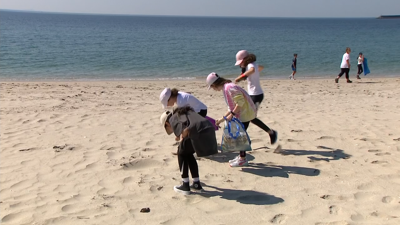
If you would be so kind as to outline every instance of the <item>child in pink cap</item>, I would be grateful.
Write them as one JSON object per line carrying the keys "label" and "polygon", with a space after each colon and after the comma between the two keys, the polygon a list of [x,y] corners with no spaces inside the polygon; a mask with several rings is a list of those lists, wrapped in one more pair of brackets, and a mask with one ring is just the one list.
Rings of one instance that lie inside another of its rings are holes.
{"label": "child in pink cap", "polygon": [[[246,131],[248,127],[250,122],[250,121],[256,118],[256,107],[247,92],[239,86],[234,83],[230,80],[224,78],[213,72],[209,74],[206,81],[209,89],[211,88],[216,91],[222,91],[225,98],[228,110],[221,119],[215,121],[217,126],[226,120],[231,120],[234,116],[241,121]],[[231,167],[237,167],[244,166],[248,164],[245,151],[240,151],[240,155],[234,159],[229,161]]]}
{"label": "child in pink cap", "polygon": [[[249,53],[245,50],[240,50],[236,55],[236,61],[235,66],[239,66],[246,71],[234,80],[237,83],[243,80],[247,80],[248,87],[248,93],[250,97],[256,106],[256,110],[258,110],[259,106],[263,100],[264,96],[263,90],[262,90],[260,82],[260,71],[262,71],[264,67],[256,63],[256,55]],[[277,140],[277,132],[271,129],[260,120],[258,118],[254,118],[251,122],[269,134],[271,144],[275,144]]]}

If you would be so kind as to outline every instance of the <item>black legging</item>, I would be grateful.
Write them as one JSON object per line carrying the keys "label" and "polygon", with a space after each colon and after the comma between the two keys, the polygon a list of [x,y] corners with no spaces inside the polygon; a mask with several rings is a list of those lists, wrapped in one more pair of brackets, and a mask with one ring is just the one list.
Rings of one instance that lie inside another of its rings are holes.
{"label": "black legging", "polygon": [[203,109],[199,111],[198,114],[202,116],[202,117],[206,117],[207,113],[207,109]]}
{"label": "black legging", "polygon": [[363,69],[362,64],[358,64],[358,70],[357,75],[359,75],[363,73]]}
{"label": "black legging", "polygon": [[[257,118],[254,119],[250,121],[257,126],[262,129],[266,132],[270,132],[270,128],[266,125],[260,120]],[[256,106],[257,111],[259,106],[263,100],[264,96],[264,94],[259,94],[261,95],[252,95],[250,96],[253,102]]]}
{"label": "black legging", "polygon": [[179,168],[181,173],[181,177],[184,178],[188,178],[189,176],[188,172],[190,169],[190,172],[192,176],[192,178],[196,178],[199,177],[199,173],[198,166],[197,162],[193,154],[195,152],[190,138],[184,138],[178,147],[178,151],[177,152]]}
{"label": "black legging", "polygon": [[[244,129],[247,131],[248,126],[249,128],[250,121],[246,122],[242,122],[243,126],[244,124]],[[240,151],[240,157],[246,157],[246,152],[244,151]]]}
{"label": "black legging", "polygon": [[[264,130],[264,131],[269,133],[271,129],[260,120],[257,117],[249,122],[243,122],[246,132],[248,127],[250,123],[250,122],[254,124],[260,128]],[[252,100],[256,106],[257,109],[257,111],[259,106],[263,100],[264,96],[264,94],[259,94],[261,95],[252,95],[250,96]],[[246,152],[244,151],[240,151],[240,155],[241,157],[245,157],[246,156]]]}
{"label": "black legging", "polygon": [[178,154],[178,160],[179,166],[181,173],[181,177],[184,178],[188,178],[189,176],[188,172],[190,169],[190,172],[192,176],[192,178],[196,178],[199,177],[198,165],[196,160],[193,154],[185,155]]}
{"label": "black legging", "polygon": [[349,73],[350,69],[348,68],[341,68],[341,71],[338,76],[340,78],[344,73],[346,78],[348,81],[349,79]]}

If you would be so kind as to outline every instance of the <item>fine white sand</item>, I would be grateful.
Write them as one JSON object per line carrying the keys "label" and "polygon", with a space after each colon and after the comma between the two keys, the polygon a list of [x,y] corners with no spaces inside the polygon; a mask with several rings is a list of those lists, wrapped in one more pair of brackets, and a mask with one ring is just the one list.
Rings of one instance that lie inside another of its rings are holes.
{"label": "fine white sand", "polygon": [[[249,166],[231,169],[227,162],[236,154],[220,153],[211,157],[198,159],[201,181],[204,185],[205,193],[184,196],[173,191],[173,186],[181,182],[176,156],[170,153],[176,150],[174,136],[167,136],[158,120],[163,110],[159,101],[159,94],[164,87],[173,87],[192,93],[208,106],[208,115],[215,118],[222,116],[227,109],[221,92],[207,91],[204,80],[171,81],[69,82],[1,82],[1,117],[0,212],[2,224],[233,224],[312,224],[327,225],[356,224],[400,224],[400,78],[365,78],[348,85],[343,78],[337,85],[333,79],[295,80],[263,80],[262,85],[266,95],[257,116],[269,126],[279,132],[279,141],[272,147],[267,134],[253,124],[248,131],[252,141],[253,151],[248,154]],[[139,212],[144,207],[151,208],[149,213]],[[217,141],[221,139],[222,132],[217,130]]]}

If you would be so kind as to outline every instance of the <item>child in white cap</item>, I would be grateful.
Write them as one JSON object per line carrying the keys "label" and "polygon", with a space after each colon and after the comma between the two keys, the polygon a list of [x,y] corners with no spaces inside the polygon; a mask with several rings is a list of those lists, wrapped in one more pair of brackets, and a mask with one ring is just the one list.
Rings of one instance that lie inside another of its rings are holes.
{"label": "child in white cap", "polygon": [[[210,156],[217,153],[217,145],[215,131],[213,124],[208,120],[204,118],[194,111],[190,106],[182,107],[176,108],[173,113],[167,111],[162,114],[160,118],[161,125],[163,126],[168,135],[174,133],[180,140],[177,153],[179,166],[182,179],[182,185],[174,186],[174,190],[185,195],[189,195],[191,190],[196,191],[203,191],[199,178],[199,171],[197,161],[193,155],[195,152],[198,157]],[[189,187],[189,169],[193,179],[193,184]]]}
{"label": "child in white cap", "polygon": [[196,112],[201,115],[201,116],[206,117],[207,113],[207,106],[195,97],[192,95],[188,93],[180,91],[179,90],[175,88],[171,89],[169,88],[165,88],[160,94],[160,100],[165,110],[169,107],[173,107],[175,105],[178,107],[189,106],[193,108],[195,112]]}

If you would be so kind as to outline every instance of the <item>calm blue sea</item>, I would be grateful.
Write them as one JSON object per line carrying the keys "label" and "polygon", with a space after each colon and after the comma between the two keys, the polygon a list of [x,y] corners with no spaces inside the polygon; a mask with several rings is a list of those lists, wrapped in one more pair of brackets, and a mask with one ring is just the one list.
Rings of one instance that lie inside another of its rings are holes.
{"label": "calm blue sea", "polygon": [[399,76],[400,66],[400,19],[381,20],[373,18],[353,19],[260,18],[176,17],[60,14],[4,11],[0,10],[0,78],[22,80],[47,79],[180,79],[203,77],[214,71],[223,76],[237,75],[240,71],[234,65],[236,51],[245,49],[256,54],[258,63],[266,67],[262,75],[263,78],[286,78],[291,72],[290,64],[294,53],[298,53],[298,77],[333,77],[339,73],[341,59],[347,45],[352,48],[351,60],[352,66],[351,75],[355,76],[358,52],[363,52],[368,61],[371,72],[370,76]]}

